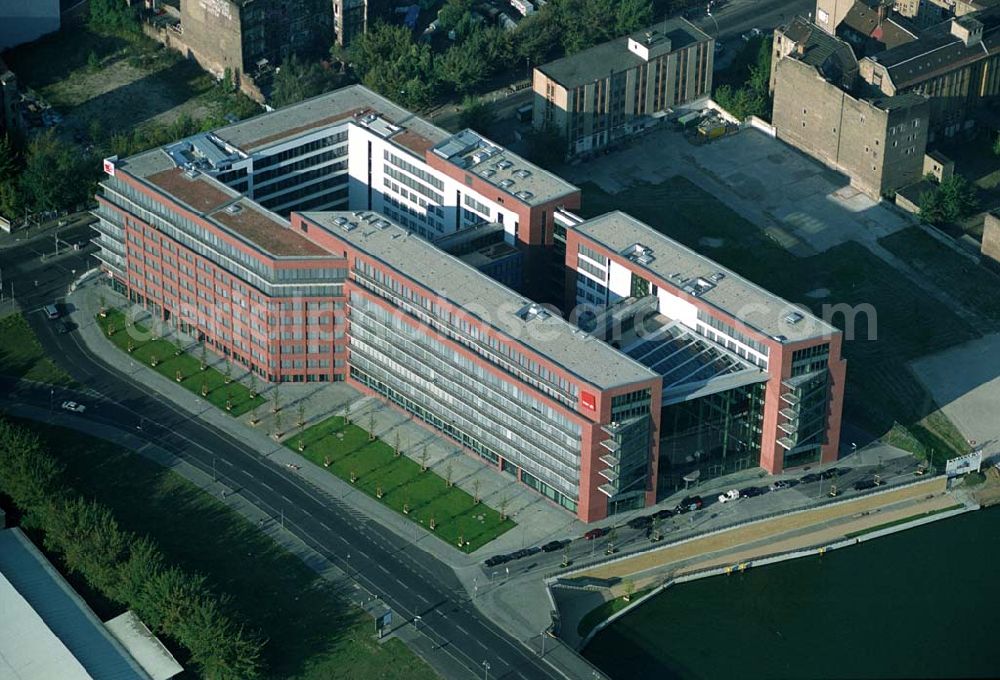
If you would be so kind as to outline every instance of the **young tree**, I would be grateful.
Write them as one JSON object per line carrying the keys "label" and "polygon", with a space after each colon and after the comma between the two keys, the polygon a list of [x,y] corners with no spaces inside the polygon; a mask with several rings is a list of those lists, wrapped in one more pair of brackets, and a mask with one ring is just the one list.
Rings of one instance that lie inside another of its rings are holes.
{"label": "young tree", "polygon": [[481,480],[477,478],[473,482],[472,487],[473,485],[474,496],[474,504],[478,505],[481,501],[480,494],[481,484]]}
{"label": "young tree", "polygon": [[467,96],[463,102],[463,107],[459,117],[460,125],[466,128],[470,128],[484,135],[488,133],[488,128],[496,121],[496,115],[492,108],[482,100],[475,97]]}
{"label": "young tree", "polygon": [[375,421],[374,410],[369,413],[368,423],[368,427],[369,441],[373,441],[376,439],[375,430]]}
{"label": "young tree", "polygon": [[444,477],[447,487],[450,488],[453,486],[452,476],[453,474],[453,470],[452,463],[448,462],[445,466],[444,471]]}
{"label": "young tree", "polygon": [[305,398],[299,401],[297,409],[297,419],[296,424],[300,427],[304,427],[306,420],[305,411],[306,413],[306,407]]}
{"label": "young tree", "polygon": [[506,494],[501,497],[499,504],[499,512],[501,521],[507,520],[507,511],[509,503],[509,499]]}
{"label": "young tree", "polygon": [[432,52],[428,45],[414,43],[411,31],[403,26],[393,26],[379,22],[352,42],[348,51],[350,62],[363,84],[409,108],[418,109],[428,107],[438,93]]}
{"label": "young tree", "polygon": [[649,0],[619,0],[617,9],[615,13],[615,30],[618,35],[625,35],[649,26],[653,19],[653,3]]}
{"label": "young tree", "polygon": [[955,175],[943,181],[935,189],[922,193],[919,200],[920,218],[923,222],[936,225],[956,222],[975,213],[979,205],[976,188],[961,175]]}
{"label": "young tree", "polygon": [[341,77],[318,62],[306,63],[293,54],[282,63],[274,78],[271,105],[277,108],[290,105],[317,95],[336,89],[340,85]]}
{"label": "young tree", "polygon": [[56,135],[54,129],[50,128],[31,139],[28,145],[25,160],[25,167],[20,177],[20,188],[28,205],[35,211],[68,209],[92,195],[97,176],[90,158],[85,157],[78,148]]}
{"label": "young tree", "polygon": [[631,598],[635,591],[635,584],[631,579],[627,579],[623,584],[623,598],[625,602],[630,602]]}
{"label": "young tree", "polygon": [[421,452],[419,456],[419,460],[421,469],[421,472],[426,472],[428,468],[428,453],[426,444],[424,444],[421,449]]}

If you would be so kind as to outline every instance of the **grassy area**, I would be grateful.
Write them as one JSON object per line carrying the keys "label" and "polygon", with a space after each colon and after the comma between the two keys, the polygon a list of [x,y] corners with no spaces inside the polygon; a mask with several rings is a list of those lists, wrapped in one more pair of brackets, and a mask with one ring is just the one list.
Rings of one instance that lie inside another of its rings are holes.
{"label": "grassy area", "polygon": [[626,602],[623,597],[616,597],[600,605],[592,610],[582,617],[577,626],[577,632],[580,637],[584,638],[599,624],[645,595],[649,593],[652,589],[647,589],[638,591],[631,596],[630,602]]}
{"label": "grassy area", "polygon": [[12,377],[57,385],[70,386],[76,384],[69,375],[43,354],[41,346],[27,322],[21,314],[12,314],[0,320],[0,374]]}
{"label": "grassy area", "polygon": [[312,679],[347,678],[362,680],[429,680],[436,675],[399,640],[377,643],[372,619],[343,600],[333,587],[220,501],[166,469],[107,442],[59,428],[34,426],[39,436],[66,467],[68,481],[80,491],[110,507],[123,528],[154,539],[172,563],[206,576],[212,587],[233,597],[230,606],[267,640],[263,656],[268,677]]}
{"label": "grassy area", "polygon": [[1000,297],[996,293],[1000,288],[1000,276],[982,267],[952,250],[918,227],[912,227],[879,239],[879,243],[929,278],[938,287],[945,290],[984,317],[996,321],[1000,321]]}
{"label": "grassy area", "polygon": [[[126,315],[119,310],[109,310],[105,318],[97,317],[97,321],[106,337],[110,328],[114,331],[109,340],[121,350],[128,352],[130,343],[132,347],[130,354],[134,360],[151,367],[165,377],[175,380],[180,376],[179,384],[221,409],[226,409],[227,400],[231,404],[230,415],[239,416],[253,409],[254,401],[263,406],[265,401],[262,396],[252,400],[249,388],[236,381],[226,384],[226,375],[212,367],[201,370],[201,360],[182,350],[178,356],[176,345],[166,339],[152,337],[148,329],[141,324],[132,324],[131,329],[126,328]],[[153,366],[154,358],[157,363]]]}
{"label": "grassy area", "polygon": [[345,423],[342,416],[334,416],[304,431],[301,436],[288,438],[286,445],[296,451],[300,442],[304,445],[303,456],[348,482],[354,477],[354,484],[369,495],[376,498],[398,512],[408,509],[407,517],[428,529],[434,520],[433,533],[454,546],[461,544],[462,551],[473,552],[516,525],[510,518],[501,519],[500,513],[482,503],[477,504],[472,496],[456,486],[449,486],[445,479],[429,470],[423,472],[419,463],[403,455],[396,455],[393,447],[378,439],[370,440],[368,432],[353,424]]}
{"label": "grassy area", "polygon": [[[968,451],[964,439],[906,364],[911,360],[964,342],[977,336],[976,330],[944,304],[928,297],[863,246],[851,242],[807,258],[795,258],[750,222],[683,177],[675,177],[659,184],[642,184],[613,195],[592,184],[583,185],[584,204],[581,212],[588,217],[621,208],[680,242],[707,254],[722,264],[791,301],[804,304],[839,327],[847,328],[847,316],[824,311],[824,305],[847,305],[857,310],[870,309],[874,314],[857,313],[852,334],[845,331],[844,353],[849,363],[844,413],[850,420],[879,437],[898,423],[907,428],[924,447],[953,455]],[[830,292],[823,300],[810,297],[809,293],[823,288]]]}
{"label": "grassy area", "polygon": [[30,87],[65,116],[63,128],[86,133],[95,144],[105,135],[121,130],[128,131],[147,124],[169,124],[184,114],[194,119],[219,118],[230,112],[245,117],[260,110],[244,96],[225,92],[196,63],[140,34],[126,38],[100,34],[78,20],[71,20],[62,30],[7,52],[4,57],[23,87]]}
{"label": "grassy area", "polygon": [[878,525],[854,532],[846,533],[846,538],[853,538],[870,533],[895,526],[908,523],[916,520],[942,513],[951,511],[963,507],[960,503],[954,505],[906,517]]}
{"label": "grassy area", "polygon": [[986,482],[986,475],[981,472],[971,472],[966,475],[963,481],[963,485],[967,487],[976,487]]}

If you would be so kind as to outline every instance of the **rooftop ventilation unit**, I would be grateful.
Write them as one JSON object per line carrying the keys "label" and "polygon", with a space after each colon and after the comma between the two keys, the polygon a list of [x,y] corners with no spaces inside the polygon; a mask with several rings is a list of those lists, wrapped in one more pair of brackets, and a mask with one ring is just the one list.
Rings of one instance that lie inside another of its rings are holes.
{"label": "rooftop ventilation unit", "polygon": [[725,273],[721,272],[717,272],[710,276],[710,280],[717,283],[725,278]]}
{"label": "rooftop ventilation unit", "polygon": [[496,170],[488,168],[483,170],[482,170],[480,174],[484,177],[489,178],[496,174]]}
{"label": "rooftop ventilation unit", "polygon": [[504,159],[497,162],[496,166],[500,169],[508,169],[513,167],[513,163],[508,160]]}
{"label": "rooftop ventilation unit", "polygon": [[229,214],[234,215],[238,214],[242,212],[243,208],[240,204],[235,203],[225,207],[224,211]]}
{"label": "rooftop ventilation unit", "polygon": [[525,321],[530,321],[537,318],[543,320],[550,317],[549,311],[537,303],[529,303],[520,309],[517,313],[518,317]]}
{"label": "rooftop ventilation unit", "polygon": [[784,317],[784,321],[789,324],[796,324],[800,322],[804,317],[803,313],[797,312],[791,312]]}
{"label": "rooftop ventilation unit", "polygon": [[197,168],[192,165],[188,165],[183,174],[190,179],[193,179],[199,176],[200,172]]}
{"label": "rooftop ventilation unit", "polygon": [[689,282],[682,287],[683,290],[695,297],[700,297],[715,287],[714,283],[702,278],[698,278]]}
{"label": "rooftop ventilation unit", "polygon": [[[344,226],[348,223],[348,219],[347,218],[342,216],[339,216],[333,219],[334,223],[340,226]],[[354,214],[357,215],[357,213]]]}
{"label": "rooftop ventilation unit", "polygon": [[350,232],[356,229],[358,225],[354,222],[352,222],[342,218],[338,218],[338,220],[343,220],[342,222],[338,221],[337,224],[342,230],[346,232]]}
{"label": "rooftop ventilation unit", "polygon": [[626,256],[629,260],[644,265],[652,263],[655,259],[650,248],[641,244],[636,243],[622,251],[622,254]]}
{"label": "rooftop ventilation unit", "polygon": [[524,169],[520,169],[513,172],[514,175],[521,178],[527,178],[531,176],[531,171]]}
{"label": "rooftop ventilation unit", "polygon": [[510,179],[505,179],[499,182],[499,186],[503,188],[508,188],[514,185],[515,184],[514,180]]}
{"label": "rooftop ventilation unit", "polygon": [[388,221],[381,219],[377,219],[372,222],[372,224],[376,229],[383,230],[389,227],[391,225]]}
{"label": "rooftop ventilation unit", "polygon": [[534,194],[531,192],[522,190],[515,193],[516,197],[526,200],[533,198]]}

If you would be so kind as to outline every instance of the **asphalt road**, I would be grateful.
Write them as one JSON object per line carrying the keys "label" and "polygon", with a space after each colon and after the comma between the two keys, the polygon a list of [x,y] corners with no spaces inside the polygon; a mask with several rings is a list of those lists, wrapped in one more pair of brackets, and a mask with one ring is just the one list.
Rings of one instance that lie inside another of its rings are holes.
{"label": "asphalt road", "polygon": [[36,256],[48,247],[43,240],[0,251],[0,262],[7,288],[13,279],[20,302],[47,355],[53,358],[92,394],[97,393],[114,399],[100,399],[58,389],[51,395],[48,388],[4,385],[2,400],[50,409],[71,398],[87,403],[87,411],[75,417],[116,426],[152,442],[208,472],[214,469],[220,480],[275,518],[283,514],[285,527],[311,547],[351,575],[357,583],[386,602],[395,612],[397,624],[421,616],[420,631],[433,642],[436,653],[445,654],[475,677],[483,672],[483,661],[490,663],[490,678],[550,678],[562,676],[488,621],[475,609],[450,568],[335,499],[323,495],[287,469],[249,451],[238,442],[161,399],[151,396],[146,388],[105,366],[85,348],[75,332],[60,336],[39,308],[62,297],[75,272],[81,273],[95,262],[85,253],[73,253],[40,265]]}

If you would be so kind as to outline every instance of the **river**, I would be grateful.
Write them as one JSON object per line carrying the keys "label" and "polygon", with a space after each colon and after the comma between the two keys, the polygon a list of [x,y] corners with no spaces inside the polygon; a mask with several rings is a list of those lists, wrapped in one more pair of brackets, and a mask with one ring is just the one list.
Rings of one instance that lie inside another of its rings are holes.
{"label": "river", "polygon": [[637,678],[861,678],[1000,677],[1000,508],[966,514],[818,556],[752,569],[740,575],[713,577],[670,588],[600,632],[584,651],[584,655],[614,679]]}

